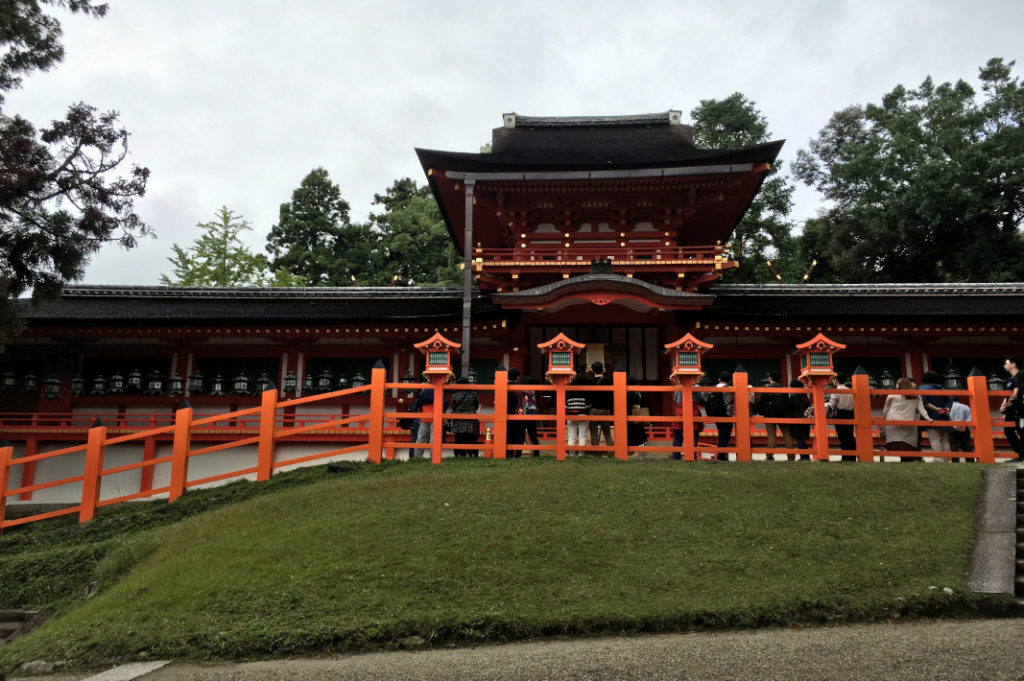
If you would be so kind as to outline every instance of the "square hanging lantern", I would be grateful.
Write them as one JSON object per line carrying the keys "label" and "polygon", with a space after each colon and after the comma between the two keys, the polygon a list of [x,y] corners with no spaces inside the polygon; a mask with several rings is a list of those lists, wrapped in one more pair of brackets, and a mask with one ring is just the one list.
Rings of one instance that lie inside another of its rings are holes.
{"label": "square hanging lantern", "polygon": [[17,375],[14,371],[9,369],[0,378],[0,391],[5,392],[14,392],[17,388],[18,381],[17,380]]}
{"label": "square hanging lantern", "polygon": [[154,395],[159,395],[163,393],[164,385],[164,379],[160,372],[155,370],[149,374],[146,383],[146,387],[145,394]]}
{"label": "square hanging lantern", "polygon": [[714,347],[712,345],[701,341],[688,332],[686,335],[671,343],[665,345],[666,352],[672,363],[670,377],[683,376],[692,376],[699,377],[703,375],[702,364],[702,355]]}
{"label": "square hanging lantern", "polygon": [[296,393],[298,386],[298,378],[294,371],[290,370],[283,379],[283,385],[285,392],[292,393]]}
{"label": "square hanging lantern", "polygon": [[123,375],[121,375],[119,371],[115,371],[110,380],[109,387],[109,392],[112,394],[120,394],[125,392],[125,379]]}
{"label": "square hanging lantern", "polygon": [[547,369],[545,374],[549,379],[555,376],[566,376],[570,378],[575,377],[575,358],[586,346],[569,338],[564,333],[560,333],[548,341],[536,345],[543,355],[547,355]]}
{"label": "square hanging lantern", "polygon": [[188,377],[188,388],[190,393],[197,394],[204,392],[205,386],[205,378],[202,372],[198,368]]}
{"label": "square hanging lantern", "polygon": [[81,396],[85,391],[85,381],[80,374],[76,373],[70,381],[69,384],[69,390],[72,396]]}
{"label": "square hanging lantern", "polygon": [[250,392],[250,380],[247,376],[244,370],[242,370],[239,375],[234,378],[232,384],[232,394],[243,395],[248,395]]}
{"label": "square hanging lantern", "polygon": [[168,395],[175,396],[179,396],[184,394],[185,382],[184,378],[175,372],[168,378]]}
{"label": "square hanging lantern", "polygon": [[361,371],[357,371],[353,378],[351,384],[353,388],[363,387],[366,383],[366,379]]}
{"label": "square hanging lantern", "polygon": [[413,346],[424,354],[426,359],[425,376],[441,375],[454,376],[452,356],[458,353],[462,345],[446,338],[438,332],[428,339]]}
{"label": "square hanging lantern", "polygon": [[55,375],[51,374],[44,382],[43,396],[47,399],[60,399],[61,381]]}
{"label": "square hanging lantern", "polygon": [[225,380],[221,374],[217,374],[211,383],[209,394],[212,396],[225,396]]}
{"label": "square hanging lantern", "polygon": [[272,387],[272,382],[267,371],[261,371],[256,380],[256,393],[260,395],[264,392]]}
{"label": "square hanging lantern", "polygon": [[994,373],[989,378],[987,382],[987,386],[989,391],[997,391],[1005,389],[1005,381],[1006,380]]}
{"label": "square hanging lantern", "polygon": [[800,360],[800,379],[810,376],[825,376],[830,377],[835,374],[832,357],[835,352],[845,349],[845,345],[833,341],[820,333],[806,343],[796,345],[796,352]]}
{"label": "square hanging lantern", "polygon": [[896,382],[894,378],[890,372],[886,369],[882,371],[880,378],[880,384],[883,389],[891,389],[895,387]]}
{"label": "square hanging lantern", "polygon": [[350,382],[348,377],[346,373],[342,373],[338,376],[337,383],[337,389],[342,390],[350,388]]}
{"label": "square hanging lantern", "polygon": [[947,369],[944,375],[944,383],[945,387],[954,390],[962,389],[964,385],[963,379],[954,365],[950,364]]}
{"label": "square hanging lantern", "polygon": [[22,390],[25,392],[35,392],[38,387],[38,380],[36,374],[31,372],[22,377]]}
{"label": "square hanging lantern", "polygon": [[126,390],[133,392],[142,392],[143,382],[142,374],[138,369],[134,369],[128,376],[125,385]]}
{"label": "square hanging lantern", "polygon": [[314,378],[312,374],[307,371],[302,381],[302,390],[304,394],[308,395],[314,393],[315,387]]}
{"label": "square hanging lantern", "polygon": [[333,374],[328,368],[324,368],[317,376],[315,386],[316,391],[320,393],[325,393],[333,390]]}
{"label": "square hanging lantern", "polygon": [[90,392],[93,395],[106,395],[108,382],[101,373],[93,379],[92,386]]}

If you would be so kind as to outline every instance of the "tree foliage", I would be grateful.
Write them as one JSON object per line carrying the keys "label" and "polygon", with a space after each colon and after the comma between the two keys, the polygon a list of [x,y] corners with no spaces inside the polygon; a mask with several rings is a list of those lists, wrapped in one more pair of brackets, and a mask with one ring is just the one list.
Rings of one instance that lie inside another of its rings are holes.
{"label": "tree foliage", "polygon": [[898,85],[877,104],[851,106],[838,112],[799,155],[793,169],[797,178],[821,191],[832,206],[805,227],[803,250],[816,253],[823,268],[815,276],[850,282],[1006,281],[1024,279],[1024,244],[1020,231],[1024,210],[1024,91],[1012,70],[1015,63],[996,58],[980,69],[981,96],[965,81],[935,85],[930,77],[914,90]]}
{"label": "tree foliage", "polygon": [[216,211],[216,220],[196,224],[202,232],[189,248],[183,248],[177,244],[173,245],[174,256],[167,259],[174,267],[173,276],[161,275],[161,284],[173,286],[262,286],[266,279],[266,259],[261,255],[251,253],[238,237],[241,232],[252,230],[249,223],[226,207],[222,207]]}
{"label": "tree foliage", "polygon": [[373,241],[369,226],[351,223],[349,217],[349,204],[342,198],[340,188],[330,180],[328,172],[321,166],[310,172],[293,193],[291,201],[281,205],[278,224],[273,226],[267,237],[267,251],[270,255],[270,267],[304,279],[310,286],[342,286],[365,283],[372,269]]}
{"label": "tree foliage", "polygon": [[134,211],[134,199],[144,196],[149,170],[134,165],[124,176],[116,175],[128,155],[128,132],[119,126],[117,112],[98,113],[95,108],[83,103],[72,104],[64,118],[38,130],[29,121],[5,110],[4,93],[21,86],[24,77],[34,71],[50,69],[64,58],[60,22],[45,10],[55,6],[101,18],[108,6],[86,0],[8,0],[0,10],[0,154],[0,341],[4,332],[16,328],[17,318],[14,299],[31,290],[35,299],[56,294],[65,283],[81,278],[89,257],[108,242],[129,248],[150,231]]}
{"label": "tree foliage", "polygon": [[[778,260],[777,264],[788,280],[798,278],[804,266],[793,257],[795,244],[791,233],[792,225],[788,218],[792,208],[793,185],[781,171],[782,163],[778,161],[770,171],[759,192],[735,230],[728,245],[740,267],[726,274],[726,280],[732,282],[759,282],[774,281],[774,276],[767,265],[767,259]],[[735,93],[722,100],[703,100],[691,112],[695,144],[701,148],[735,148],[760,144],[770,141],[767,120],[753,102],[740,93]]]}
{"label": "tree foliage", "polygon": [[382,194],[375,194],[373,205],[383,207],[383,212],[370,216],[378,242],[376,248],[377,271],[373,281],[378,285],[391,283],[409,285],[459,284],[462,280],[459,265],[460,260],[435,200],[427,186],[420,187],[410,177],[397,180]]}

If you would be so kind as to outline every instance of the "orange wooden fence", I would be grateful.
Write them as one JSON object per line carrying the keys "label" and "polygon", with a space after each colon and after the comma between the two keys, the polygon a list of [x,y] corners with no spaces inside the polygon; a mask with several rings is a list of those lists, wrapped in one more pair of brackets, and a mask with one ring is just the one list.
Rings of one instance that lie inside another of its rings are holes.
{"label": "orange wooden fence", "polygon": [[[678,452],[689,462],[720,452],[734,453],[738,461],[750,461],[753,454],[809,454],[819,461],[837,455],[855,456],[859,461],[872,461],[877,456],[968,458],[984,463],[996,463],[995,442],[1005,424],[992,416],[992,402],[1009,394],[1004,391],[989,392],[983,376],[969,376],[966,390],[942,390],[940,394],[967,398],[972,414],[971,422],[943,424],[969,426],[973,432],[974,452],[889,452],[875,449],[875,429],[888,425],[928,425],[918,421],[885,421],[871,414],[871,400],[889,394],[920,395],[922,391],[871,390],[867,375],[854,375],[851,389],[841,390],[750,387],[745,373],[734,373],[732,387],[716,388],[681,386],[628,386],[625,373],[613,373],[613,386],[566,386],[564,382],[511,387],[552,393],[556,414],[506,415],[510,389],[506,372],[497,372],[493,384],[435,386],[435,404],[442,405],[445,394],[462,388],[494,393],[494,414],[449,414],[436,409],[429,424],[434,436],[431,444],[410,444],[407,431],[397,428],[397,419],[423,416],[385,408],[387,390],[409,390],[408,383],[388,383],[385,369],[376,368],[367,386],[283,401],[273,389],[263,393],[260,406],[196,419],[191,408],[178,409],[171,424],[111,437],[106,426],[90,427],[85,443],[39,454],[33,451],[14,459],[13,447],[0,447],[0,532],[9,527],[66,514],[77,514],[81,523],[92,519],[100,507],[165,494],[172,503],[190,488],[245,476],[267,481],[277,469],[348,454],[364,454],[369,462],[395,459],[397,450],[428,450],[434,464],[441,463],[443,450],[480,449],[485,457],[499,459],[526,450],[548,452],[563,461],[566,457],[565,391],[612,392],[614,413],[607,416],[573,416],[574,420],[611,422],[616,434],[613,446],[575,445],[571,449],[626,460],[636,452]],[[630,416],[627,409],[627,391],[637,391],[657,398],[673,392],[682,392],[684,433],[683,445],[657,444],[629,448],[626,436],[628,422],[644,422],[651,432],[666,433],[681,419],[673,415]],[[46,489],[82,483],[80,504],[11,520],[6,519],[7,499]],[[751,416],[750,405],[755,394],[772,393],[808,393],[815,410],[812,419]],[[80,475],[11,488],[11,468],[85,453]],[[370,413],[330,418],[311,423],[293,415],[283,416],[281,410],[364,393],[369,395]],[[255,445],[256,465],[198,478],[189,477],[189,462],[197,457]],[[288,458],[278,457],[277,445],[306,436],[336,432],[338,428],[355,429],[363,438],[344,446]],[[752,444],[752,435],[760,435],[764,423],[811,425],[811,450],[768,448]],[[138,492],[102,499],[101,492],[104,477],[139,469],[151,481],[154,466],[170,465],[169,484],[157,488],[141,484]],[[171,453],[157,458],[151,446],[141,461],[110,468],[104,466],[105,449],[117,444],[152,443],[155,437],[171,438]],[[554,418],[554,436],[538,445],[508,445],[508,423],[516,421],[550,422]],[[692,416],[693,393],[729,392],[734,396],[735,414],[729,417]],[[475,419],[487,435],[481,444],[460,445],[444,442],[444,421],[451,419]],[[734,423],[733,446],[722,449],[689,436],[695,423]],[[194,449],[193,438],[228,420],[254,426],[240,430],[243,437]],[[826,419],[825,401],[834,392],[853,394],[854,419]],[[857,449],[845,452],[830,448],[830,425],[853,425]]]}

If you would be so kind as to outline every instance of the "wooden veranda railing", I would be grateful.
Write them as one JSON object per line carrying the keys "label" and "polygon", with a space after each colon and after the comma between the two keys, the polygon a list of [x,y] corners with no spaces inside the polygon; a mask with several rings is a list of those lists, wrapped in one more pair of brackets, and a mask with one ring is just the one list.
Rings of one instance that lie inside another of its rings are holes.
{"label": "wooden veranda railing", "polygon": [[[278,469],[351,454],[363,455],[372,463],[395,459],[397,450],[426,450],[435,464],[441,463],[443,451],[480,450],[486,458],[503,459],[523,449],[544,451],[563,461],[566,457],[565,391],[612,392],[614,412],[606,416],[572,416],[577,420],[610,422],[616,434],[613,446],[573,445],[572,450],[607,455],[623,461],[641,450],[645,452],[680,452],[684,460],[697,461],[704,454],[731,452],[739,462],[750,461],[753,454],[810,454],[816,460],[828,461],[831,456],[846,455],[866,463],[879,456],[961,457],[988,464],[997,462],[995,444],[1005,424],[999,415],[993,416],[993,404],[1009,393],[988,390],[984,376],[969,376],[965,390],[942,390],[940,394],[967,399],[973,416],[970,422],[942,422],[948,426],[964,426],[972,428],[974,452],[889,452],[875,448],[876,429],[889,425],[930,425],[920,421],[885,421],[872,415],[871,399],[891,394],[920,395],[923,391],[871,390],[867,375],[855,375],[850,389],[750,387],[745,373],[734,373],[732,387],[718,388],[665,385],[627,386],[625,373],[614,373],[612,386],[567,386],[562,382],[510,387],[552,393],[555,414],[507,415],[510,393],[507,372],[497,371],[494,384],[447,385],[434,400],[440,406],[448,392],[464,389],[493,393],[494,414],[451,414],[438,408],[422,426],[433,428],[433,441],[428,444],[410,443],[408,431],[397,428],[397,420],[425,415],[386,409],[387,390],[409,390],[409,383],[387,383],[385,369],[377,368],[366,386],[279,402],[277,390],[263,392],[260,406],[196,419],[190,406],[176,411],[172,423],[125,434],[111,434],[105,426],[89,427],[85,443],[51,451],[14,458],[14,447],[0,447],[0,532],[9,527],[66,514],[77,514],[81,523],[91,520],[103,506],[163,495],[172,503],[190,488],[246,476],[268,481]],[[51,488],[81,484],[81,501],[63,508],[14,519],[5,519],[8,499]],[[754,395],[772,393],[807,393],[814,407],[813,418],[752,417],[750,407]],[[365,393],[369,395],[369,413],[310,421],[282,410]],[[77,457],[83,461],[75,475],[11,488],[12,469],[63,457]],[[751,443],[767,424],[807,424],[811,426],[810,449],[768,448]],[[191,460],[244,447],[255,447],[255,464],[200,477],[189,476]],[[156,466],[169,466],[168,484],[119,495],[101,496],[104,478],[136,470],[150,480]],[[150,441],[158,437],[171,441],[170,453],[122,465],[106,468],[103,458],[108,447]],[[683,415],[631,416],[627,409],[627,391],[636,391],[655,398],[676,392],[682,393]],[[350,441],[343,446],[292,456],[279,456],[278,445],[313,435],[329,434],[344,428]],[[667,443],[630,447],[625,436],[629,422],[642,422],[651,431],[682,430],[682,446]],[[538,445],[509,445],[508,426],[513,421],[555,422],[547,440]],[[733,394],[736,414],[728,417],[693,416],[691,401],[714,391]],[[483,443],[459,445],[444,441],[444,421],[452,419],[480,420]],[[734,424],[732,446],[722,448],[694,439],[693,430],[698,422],[706,425],[727,422]],[[835,392],[854,395],[854,419],[826,418],[826,397]],[[238,438],[194,448],[193,443],[218,425],[231,421],[249,426],[236,430]],[[845,451],[830,448],[830,425],[853,425],[857,449]],[[352,442],[352,433],[362,436]]]}

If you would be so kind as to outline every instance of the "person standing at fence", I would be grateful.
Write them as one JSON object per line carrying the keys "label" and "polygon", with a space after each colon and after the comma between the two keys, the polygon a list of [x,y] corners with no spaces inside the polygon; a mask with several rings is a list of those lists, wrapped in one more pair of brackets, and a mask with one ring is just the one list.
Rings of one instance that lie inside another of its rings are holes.
{"label": "person standing at fence", "polygon": [[[705,403],[705,409],[707,416],[721,418],[734,416],[734,397],[731,392],[723,391],[709,394]],[[717,446],[720,450],[729,447],[734,424],[730,422],[716,422],[717,438]],[[732,388],[732,374],[728,371],[724,371],[719,374],[716,388]],[[728,461],[729,453],[724,451],[719,451],[716,458],[720,461]]]}
{"label": "person standing at fence", "polygon": [[[571,448],[577,446],[584,446],[588,443],[589,427],[588,421],[572,417],[587,415],[590,405],[587,393],[581,390],[571,390],[566,393],[566,410],[567,420],[566,424],[568,456],[580,456],[583,452]],[[591,384],[590,378],[584,373],[580,373],[573,381],[571,385],[581,387]]]}
{"label": "person standing at fence", "polygon": [[[844,394],[832,393],[827,408],[832,417],[839,419],[854,419],[854,402],[853,395],[849,393]],[[835,429],[840,445],[840,449],[846,451],[856,450],[856,443],[853,424],[836,424]],[[849,374],[839,373],[832,380],[833,388],[851,390]],[[852,462],[857,460],[856,455],[841,455],[841,461]]]}
{"label": "person standing at fence", "polygon": [[1003,415],[1005,420],[1012,424],[1004,428],[1004,434],[1015,455],[1015,461],[1024,461],[1024,430],[1021,426],[1023,416],[1024,394],[1020,389],[1020,380],[1021,359],[1015,356],[1005,357],[1004,368],[1009,375],[1005,385],[1005,390],[1010,391],[1010,395],[1004,399],[1000,407],[1000,411]]}
{"label": "person standing at fence", "polygon": [[[520,373],[518,369],[513,368],[508,370],[508,381],[509,387],[507,402],[507,415],[519,415],[521,395],[519,390],[513,389],[513,386],[519,383]],[[507,420],[507,445],[523,445],[525,437],[525,422],[518,420]],[[522,449],[509,449],[505,458],[520,458],[522,454]]]}
{"label": "person standing at fence", "polygon": [[[755,412],[761,414],[767,418],[786,418],[788,414],[787,395],[783,393],[760,393],[755,401]],[[771,450],[777,446],[777,428],[782,431],[785,446],[788,450],[793,448],[793,441],[787,425],[766,421],[765,425],[766,431],[766,447]],[[766,388],[782,388],[781,375],[774,371],[769,373]],[[766,460],[771,461],[775,459],[773,453],[766,453]]]}
{"label": "person standing at fence", "polygon": [[[538,402],[535,390],[521,390],[517,391],[518,403],[517,413],[521,415],[535,415],[539,414]],[[522,445],[531,442],[535,446],[539,447],[538,428],[538,422],[535,420],[522,421],[523,427],[523,436]],[[534,382],[531,376],[523,376],[521,381],[524,385],[528,385]],[[540,453],[539,449],[533,451],[533,456],[539,457]]]}
{"label": "person standing at fence", "polygon": [[[970,426],[951,426],[948,435],[951,451],[965,452],[973,452]],[[972,413],[969,406],[954,398],[951,405],[949,414],[951,422],[969,422],[972,418]],[[953,458],[952,462],[963,462],[968,460],[965,458]]]}
{"label": "person standing at fence", "polygon": [[[789,418],[808,418],[808,411],[810,407],[810,399],[806,393],[789,393],[787,400],[787,414]],[[784,436],[788,432],[791,440],[797,449],[809,449],[808,440],[810,432],[810,424],[784,424],[783,429]],[[802,389],[807,388],[802,381],[793,378],[789,387]],[[794,455],[790,460],[803,460],[810,461],[812,457],[808,454]]]}
{"label": "person standing at fence", "polygon": [[[891,394],[886,397],[882,412],[882,419],[889,421],[917,421],[922,420],[931,422],[932,418],[926,410],[920,396]],[[884,426],[887,451],[919,451],[918,442],[918,426],[898,425],[893,424]],[[915,390],[918,386],[910,379],[902,376],[896,383],[896,390]],[[901,456],[901,461],[908,460]]]}
{"label": "person standing at fence", "polygon": [[[650,422],[642,421],[630,421],[627,425],[627,443],[629,447],[640,447],[647,442],[647,428]],[[650,412],[642,393],[638,391],[628,391],[627,396],[627,408],[630,416],[646,418],[650,416]],[[637,459],[643,459],[643,452],[638,450]],[[627,376],[627,384],[632,384],[634,379]]]}
{"label": "person standing at fence", "polygon": [[[591,407],[589,412],[590,416],[608,416],[612,414],[613,404],[613,393],[609,391],[595,391],[590,393],[590,399]],[[614,445],[610,420],[589,421],[590,445],[595,446],[600,445],[600,435],[604,433],[605,443],[609,448]],[[613,385],[612,379],[605,375],[605,368],[603,363],[598,361],[590,365],[594,375],[593,386],[609,386]]]}
{"label": "person standing at fence", "polygon": [[[470,445],[477,444],[480,430],[480,425],[478,419],[449,419],[449,430],[453,433],[455,444]],[[461,389],[453,392],[451,399],[451,412],[455,414],[475,414],[479,412],[480,404],[476,390]],[[456,449],[454,455],[458,458],[477,458],[480,450],[472,449]],[[461,384],[470,384],[469,376],[463,376],[457,381]]]}
{"label": "person standing at fence", "polygon": [[[950,421],[949,411],[952,405],[952,399],[949,395],[935,394],[922,395],[922,401],[927,412],[934,422]],[[929,445],[932,452],[950,452],[950,447],[948,435],[948,427],[937,425],[933,424],[925,429],[929,441]],[[941,390],[941,378],[936,371],[926,371],[922,377],[921,390],[933,392]]]}
{"label": "person standing at fence", "polygon": [[416,437],[416,443],[421,444],[428,444],[432,442],[433,433],[434,392],[433,388],[425,387],[420,392],[409,411],[419,412],[423,415],[418,422]]}

